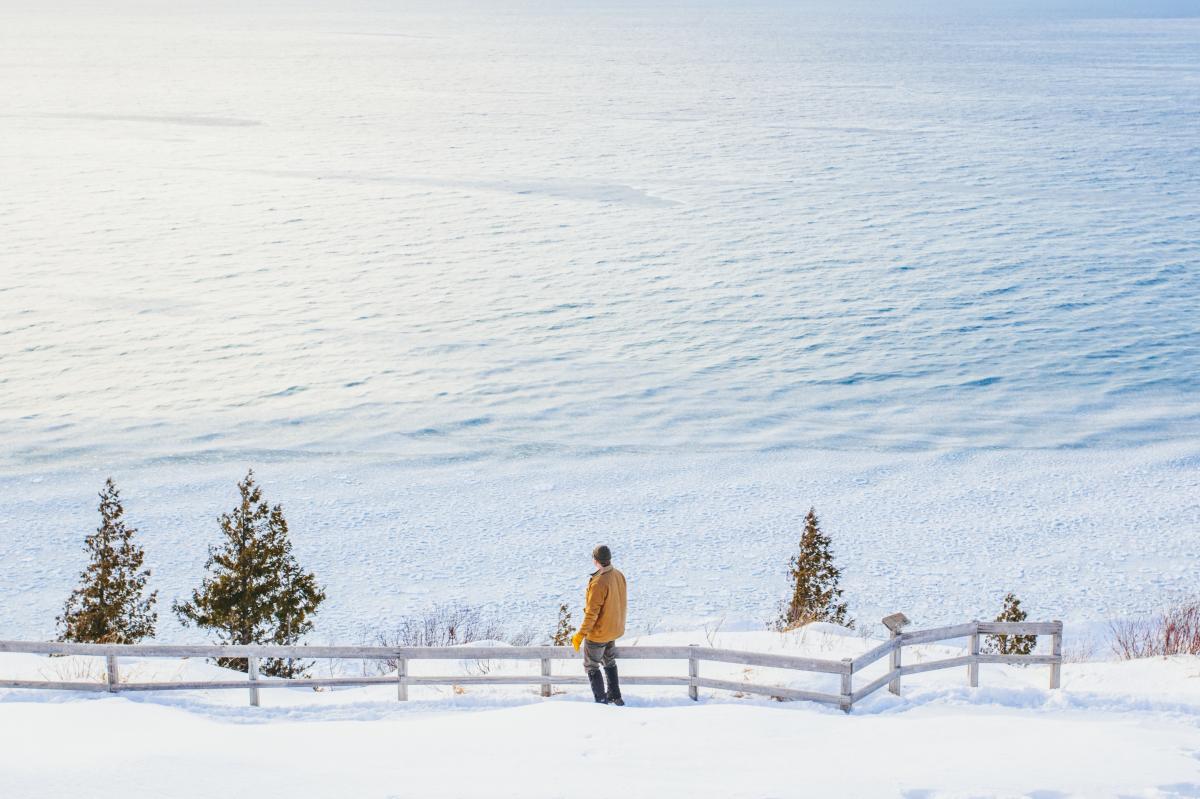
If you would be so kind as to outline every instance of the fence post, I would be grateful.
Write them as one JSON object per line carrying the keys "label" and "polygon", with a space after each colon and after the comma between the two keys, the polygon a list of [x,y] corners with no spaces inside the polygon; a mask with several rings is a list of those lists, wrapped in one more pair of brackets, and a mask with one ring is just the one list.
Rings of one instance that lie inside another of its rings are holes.
{"label": "fence post", "polygon": [[844,712],[849,713],[851,709],[853,700],[852,694],[853,662],[852,658],[845,658],[841,660],[846,670],[841,674],[841,682],[842,708]]}
{"label": "fence post", "polygon": [[975,627],[975,632],[969,637],[969,654],[973,659],[968,665],[968,670],[969,686],[973,688],[978,687],[979,681],[979,664],[977,658],[979,654],[979,620],[972,620]]}
{"label": "fence post", "polygon": [[407,658],[397,658],[397,697],[398,701],[408,701],[407,665]]}
{"label": "fence post", "polygon": [[[551,660],[548,658],[541,658],[541,673],[543,677],[549,678],[551,675]],[[548,680],[541,684],[541,697],[551,697],[551,682]]]}
{"label": "fence post", "polygon": [[255,707],[259,706],[259,689],[256,684],[258,680],[258,659],[255,655],[248,658],[248,670],[250,685],[249,691],[250,697],[250,705]]}
{"label": "fence post", "polygon": [[1055,619],[1056,631],[1052,635],[1052,649],[1051,654],[1056,658],[1055,662],[1051,664],[1050,679],[1050,689],[1060,689],[1062,654],[1062,622]]}
{"label": "fence post", "polygon": [[[891,638],[896,639],[896,645],[890,654],[889,662],[891,672],[901,668],[902,634],[898,629],[891,632]],[[889,692],[896,695],[900,695],[900,678],[898,674],[894,679],[889,682],[888,687]]]}
{"label": "fence post", "polygon": [[109,655],[106,657],[107,689],[110,692],[115,692],[119,690],[119,683],[118,660],[116,655]]}
{"label": "fence post", "polygon": [[[698,688],[696,681],[699,675],[699,662],[693,649],[689,654],[688,664],[689,668],[689,686],[688,690],[689,698],[694,701],[698,701]],[[693,644],[690,647],[694,648],[698,646]]]}

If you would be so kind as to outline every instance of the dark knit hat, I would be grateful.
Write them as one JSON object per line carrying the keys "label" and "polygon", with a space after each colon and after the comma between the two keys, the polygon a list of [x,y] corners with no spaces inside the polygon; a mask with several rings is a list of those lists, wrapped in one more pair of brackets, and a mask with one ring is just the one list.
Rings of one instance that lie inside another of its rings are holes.
{"label": "dark knit hat", "polygon": [[593,557],[602,567],[611,565],[611,553],[609,547],[605,545],[599,545],[592,552]]}

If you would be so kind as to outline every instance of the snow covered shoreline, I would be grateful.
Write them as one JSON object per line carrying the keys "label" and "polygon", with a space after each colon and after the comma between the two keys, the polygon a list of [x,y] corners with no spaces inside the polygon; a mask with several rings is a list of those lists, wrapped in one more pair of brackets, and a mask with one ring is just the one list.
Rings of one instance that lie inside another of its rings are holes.
{"label": "snow covered shoreline", "polygon": [[[964,673],[939,672],[906,677],[902,698],[879,693],[849,714],[809,703],[784,703],[704,689],[697,704],[681,688],[629,688],[626,709],[593,706],[581,686],[541,699],[534,688],[414,688],[409,703],[397,703],[391,687],[327,690],[264,690],[262,708],[247,708],[242,691],[85,697],[52,692],[0,691],[0,794],[17,797],[163,795],[197,798],[232,789],[267,796],[459,797],[478,796],[566,797],[586,789],[588,773],[602,772],[627,796],[701,796],[705,797],[840,796],[961,797],[968,796],[1194,796],[1200,789],[1200,657],[1124,662],[1066,663],[1061,691],[1045,688],[1045,668],[984,666],[979,690],[966,688]],[[719,646],[834,657],[853,655],[875,643],[860,636],[809,630],[792,633],[718,633]],[[137,663],[140,678],[184,679],[221,671],[202,662]],[[69,660],[0,655],[0,675],[34,674],[71,667]],[[643,636],[639,644],[705,643],[705,632]],[[944,657],[954,647],[929,647],[914,657]],[[626,661],[630,673],[656,666]]]}
{"label": "snow covered shoreline", "polygon": [[[207,546],[217,539],[216,515],[232,505],[245,465],[254,465],[268,500],[284,504],[298,557],[328,589],[311,643],[363,643],[435,603],[455,601],[490,609],[511,625],[550,630],[558,602],[580,603],[592,545],[606,540],[630,580],[630,630],[692,629],[725,618],[724,629],[756,629],[773,617],[786,590],[786,561],[796,547],[803,513],[814,503],[832,542],[852,615],[867,624],[900,609],[922,627],[994,617],[1005,591],[1017,591],[1033,618],[1065,620],[1068,640],[1115,617],[1147,613],[1193,592],[1191,534],[1200,523],[1194,496],[1200,481],[1194,446],[1185,440],[1173,445],[1107,451],[805,452],[698,454],[665,459],[653,454],[618,454],[586,459],[554,457],[479,463],[418,457],[387,462],[377,456],[308,458],[253,453],[135,465],[115,470],[131,523],[139,528],[155,588],[166,602],[186,595],[199,579]],[[0,518],[13,534],[0,538],[0,630],[6,638],[46,639],[83,562],[82,537],[96,525],[95,496],[110,468],[100,466],[28,469],[0,474]],[[164,613],[158,641],[194,641]]]}

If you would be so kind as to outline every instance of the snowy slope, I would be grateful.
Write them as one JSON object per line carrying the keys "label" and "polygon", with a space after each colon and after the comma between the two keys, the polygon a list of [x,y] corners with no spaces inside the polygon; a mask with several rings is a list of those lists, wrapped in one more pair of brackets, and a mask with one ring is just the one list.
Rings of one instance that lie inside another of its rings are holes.
{"label": "snowy slope", "polygon": [[[724,617],[727,627],[760,628],[773,618],[787,589],[787,560],[796,549],[803,513],[814,503],[832,540],[852,614],[866,625],[900,609],[922,627],[995,617],[1005,591],[1017,591],[1032,618],[1067,620],[1069,637],[1084,623],[1149,611],[1195,592],[1195,531],[1200,529],[1195,448],[1184,443],[1115,452],[775,453],[686,454],[668,458],[647,454],[614,454],[601,458],[542,457],[500,462],[430,463],[425,457],[386,463],[369,456],[204,462],[186,459],[115,470],[130,522],[138,526],[162,605],[188,596],[202,576],[207,547],[218,539],[216,516],[236,502],[236,481],[254,464],[268,500],[283,503],[299,560],[314,570],[328,591],[311,643],[366,641],[437,602],[458,601],[488,608],[509,627],[551,631],[560,601],[579,611],[594,544],[607,541],[630,582],[630,630],[692,629]],[[0,521],[11,534],[0,536],[0,630],[5,638],[47,639],[84,562],[81,540],[97,524],[96,497],[108,467],[47,468],[0,476]],[[159,641],[196,640],[163,611]]]}
{"label": "snowy slope", "polygon": [[[1067,663],[1060,692],[1046,690],[1046,669],[982,666],[981,688],[971,691],[958,671],[929,673],[905,679],[903,698],[878,693],[850,713],[806,703],[784,703],[705,690],[694,704],[680,688],[626,688],[627,708],[597,707],[577,688],[541,700],[534,688],[413,688],[409,703],[396,703],[392,688],[263,691],[263,707],[248,708],[243,691],[107,697],[9,691],[0,693],[0,796],[40,797],[209,796],[232,788],[263,796],[463,797],[478,796],[571,797],[592,789],[601,776],[618,796],[780,797],[789,796],[1016,797],[1195,796],[1200,790],[1200,658],[1128,662]],[[719,646],[831,657],[855,655],[875,643],[856,635],[813,629],[794,634],[724,633],[713,640]],[[216,667],[183,661],[134,664],[129,672],[141,680],[212,676]],[[3,675],[45,675],[48,659],[6,655],[0,662]],[[778,674],[738,674],[740,667],[703,664],[707,674],[799,685]],[[708,643],[705,633],[650,635],[637,643]],[[913,661],[952,654],[950,646],[905,649]],[[660,669],[656,664],[626,662],[625,674]],[[62,658],[51,669],[72,674],[81,667]],[[413,664],[445,673],[450,665]],[[456,666],[468,674],[478,663]]]}

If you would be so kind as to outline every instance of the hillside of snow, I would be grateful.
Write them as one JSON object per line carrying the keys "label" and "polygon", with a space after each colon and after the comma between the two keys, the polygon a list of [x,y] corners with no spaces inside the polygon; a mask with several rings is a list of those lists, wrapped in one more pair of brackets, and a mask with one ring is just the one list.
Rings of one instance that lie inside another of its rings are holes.
{"label": "hillside of snow", "polygon": [[[593,789],[599,779],[615,795],[702,797],[893,796],[920,799],[939,797],[1192,797],[1200,795],[1200,657],[1126,662],[1067,662],[1060,691],[1047,690],[1047,668],[981,665],[981,688],[969,689],[964,668],[905,677],[901,698],[881,690],[850,713],[806,702],[787,703],[702,689],[697,704],[688,700],[685,688],[625,687],[626,708],[593,705],[583,685],[558,690],[547,700],[534,687],[411,687],[409,702],[397,703],[392,686],[326,690],[262,689],[262,707],[248,708],[245,690],[106,695],[0,690],[0,796],[86,797],[254,795],[268,797],[573,797]],[[707,643],[726,648],[836,658],[855,656],[878,642],[847,631],[817,625],[794,633],[670,633],[625,640],[625,645]],[[0,655],[0,677],[42,679],[100,674],[101,664],[93,659]],[[121,661],[126,680],[239,679],[211,665],[190,660]],[[701,674],[768,684],[836,690],[832,677],[705,663]],[[469,674],[508,668],[536,673],[536,663],[412,662],[412,673]],[[623,661],[622,674],[684,674],[685,664]],[[905,648],[906,663],[958,655],[963,649],[942,645]],[[576,673],[579,663],[555,663],[556,673]],[[342,674],[363,666],[344,662]]]}

